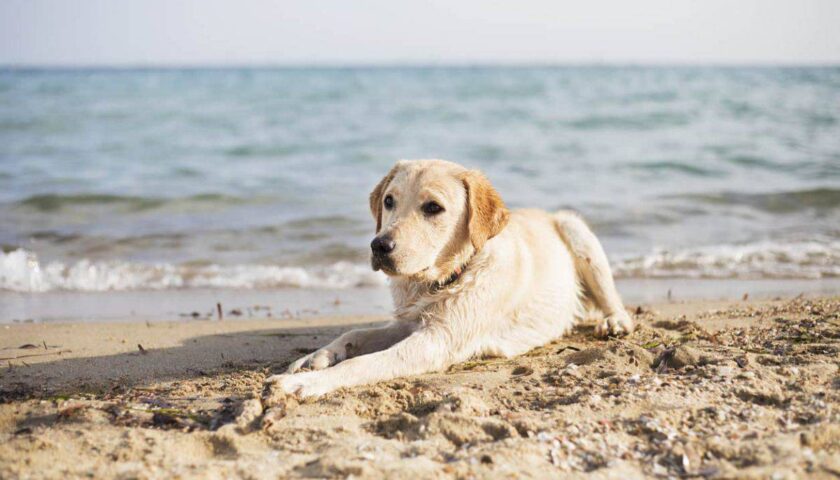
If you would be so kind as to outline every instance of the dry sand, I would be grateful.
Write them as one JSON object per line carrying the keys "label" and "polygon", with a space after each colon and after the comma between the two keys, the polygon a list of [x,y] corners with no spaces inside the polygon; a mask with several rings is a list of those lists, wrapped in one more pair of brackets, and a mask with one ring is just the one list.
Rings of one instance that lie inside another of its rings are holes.
{"label": "dry sand", "polygon": [[262,396],[262,379],[349,327],[382,318],[331,318],[317,320],[205,321],[139,324],[29,324],[0,327],[0,478],[267,478],[290,477],[439,478],[591,477],[595,478],[698,477],[721,478],[839,478],[840,469],[840,299],[796,299],[770,302],[676,303],[633,309],[641,327],[629,337],[604,341],[591,338],[592,326],[584,324],[568,337],[514,359],[484,359],[457,365],[447,371],[338,391],[316,402],[280,404]]}

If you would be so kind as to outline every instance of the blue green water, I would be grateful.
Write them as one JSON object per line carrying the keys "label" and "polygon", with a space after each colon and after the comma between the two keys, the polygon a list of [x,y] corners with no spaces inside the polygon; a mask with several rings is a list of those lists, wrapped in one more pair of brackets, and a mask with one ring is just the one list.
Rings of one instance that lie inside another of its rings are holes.
{"label": "blue green water", "polygon": [[840,276],[840,68],[584,67],[530,68],[383,68],[128,70],[0,70],[0,285],[0,289],[23,291],[136,289],[190,287],[351,287],[384,283],[367,266],[367,246],[374,230],[367,208],[367,193],[397,158],[444,158],[484,170],[511,207],[574,208],[585,215],[604,242],[619,277],[823,278]]}

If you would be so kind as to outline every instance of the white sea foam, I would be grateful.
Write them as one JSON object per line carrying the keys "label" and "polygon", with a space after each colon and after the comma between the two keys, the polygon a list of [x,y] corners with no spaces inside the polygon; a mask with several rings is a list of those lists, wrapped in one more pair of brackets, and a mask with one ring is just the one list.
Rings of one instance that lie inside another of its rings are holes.
{"label": "white sea foam", "polygon": [[700,278],[819,278],[840,277],[840,241],[832,240],[813,240],[781,243],[773,242],[762,242],[739,245],[726,245],[710,246],[679,250],[659,249],[648,255],[632,256],[616,259],[613,266],[614,273],[620,277],[677,277]]}
{"label": "white sea foam", "polygon": [[372,271],[368,266],[342,262],[328,266],[307,268],[266,265],[199,266],[162,264],[147,264],[118,261],[92,261],[84,259],[74,263],[52,262],[42,264],[34,253],[21,249],[6,253],[0,253],[0,289],[22,292],[44,292],[56,290],[87,291],[103,291],[186,288],[275,288],[279,287],[330,288],[335,289],[385,285],[384,275]]}
{"label": "white sea foam", "polygon": [[[21,292],[44,292],[58,290],[85,291],[103,291],[190,288],[271,288],[285,287],[341,289],[385,285],[385,275],[371,271],[369,266],[345,262],[307,268],[271,265],[196,265],[149,264],[120,261],[92,261],[85,259],[72,263],[55,262],[41,263],[33,252],[20,249],[7,253],[0,253],[0,289]],[[614,258],[613,271],[618,278],[658,278],[671,277],[694,278],[796,278],[800,279],[840,277],[840,241],[818,240],[783,243],[765,242],[740,245],[722,245],[672,251],[661,249],[647,255]]]}

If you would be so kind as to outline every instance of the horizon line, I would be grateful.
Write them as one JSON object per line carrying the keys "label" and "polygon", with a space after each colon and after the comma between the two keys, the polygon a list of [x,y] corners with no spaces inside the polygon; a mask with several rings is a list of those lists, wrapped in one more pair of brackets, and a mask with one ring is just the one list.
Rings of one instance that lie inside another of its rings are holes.
{"label": "horizon line", "polygon": [[205,70],[238,69],[335,69],[418,68],[541,68],[564,67],[639,67],[754,68],[825,68],[840,67],[840,60],[832,61],[804,61],[800,62],[782,61],[682,61],[678,60],[656,61],[527,61],[392,61],[384,60],[367,62],[345,61],[289,62],[198,62],[172,63],[168,62],[78,63],[0,62],[0,70],[184,70],[188,69]]}

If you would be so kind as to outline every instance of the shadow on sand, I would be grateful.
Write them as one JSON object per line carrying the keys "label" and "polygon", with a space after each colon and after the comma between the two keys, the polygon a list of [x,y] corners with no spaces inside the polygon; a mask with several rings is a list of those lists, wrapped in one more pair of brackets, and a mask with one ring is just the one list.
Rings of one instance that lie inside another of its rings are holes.
{"label": "shadow on sand", "polygon": [[[149,348],[111,355],[57,359],[28,364],[26,357],[19,357],[0,368],[0,403],[36,398],[45,398],[89,393],[99,395],[112,391],[117,392],[146,385],[208,377],[224,372],[244,371],[281,372],[291,361],[324,345],[347,330],[377,323],[378,322],[351,325],[319,325],[315,327],[300,327],[251,330],[190,337],[182,341],[179,346],[164,348]],[[160,336],[167,332],[161,328]]]}

